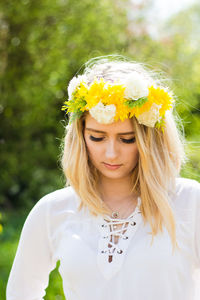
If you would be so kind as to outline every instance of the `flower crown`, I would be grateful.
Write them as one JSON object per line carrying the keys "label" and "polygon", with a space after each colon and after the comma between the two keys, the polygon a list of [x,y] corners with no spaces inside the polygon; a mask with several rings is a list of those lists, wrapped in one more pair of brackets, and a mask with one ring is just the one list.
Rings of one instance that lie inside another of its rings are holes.
{"label": "flower crown", "polygon": [[139,123],[150,127],[154,127],[163,129],[165,116],[166,111],[170,110],[174,101],[173,99],[165,89],[159,87],[149,86],[147,82],[138,75],[133,73],[127,77],[125,81],[121,83],[117,82],[111,83],[102,79],[95,79],[91,84],[87,85],[87,79],[85,75],[80,75],[72,79],[68,87],[68,91],[69,97],[68,101],[65,101],[62,110],[64,110],[68,113],[72,113],[70,119],[70,123],[75,119],[80,117],[85,111],[89,111],[92,117],[98,122],[104,124],[109,124],[115,121],[119,120],[123,121],[128,118],[135,116]]}

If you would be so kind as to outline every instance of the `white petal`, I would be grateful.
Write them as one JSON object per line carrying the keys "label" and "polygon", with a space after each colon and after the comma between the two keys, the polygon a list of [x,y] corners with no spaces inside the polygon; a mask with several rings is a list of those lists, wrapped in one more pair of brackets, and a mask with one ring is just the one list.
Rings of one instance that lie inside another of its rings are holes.
{"label": "white petal", "polygon": [[142,97],[146,97],[148,94],[149,93],[148,88],[149,84],[139,73],[135,72],[126,77],[124,84],[126,86],[125,93],[125,98],[130,99],[136,100]]}
{"label": "white petal", "polygon": [[162,105],[158,105],[154,103],[153,103],[149,111],[145,112],[144,112],[137,117],[138,122],[141,124],[145,125],[149,127],[154,127],[156,122],[160,120],[161,116],[160,118],[159,109],[160,109]]}
{"label": "white petal", "polygon": [[98,122],[104,124],[109,124],[113,122],[114,122],[114,117],[116,113],[116,106],[113,104],[109,105],[105,105],[105,107],[100,101],[97,105],[90,109],[89,112],[94,119]]}
{"label": "white petal", "polygon": [[68,88],[68,92],[69,100],[73,99],[72,98],[72,95],[75,90],[80,84],[80,83],[84,81],[86,82],[86,78],[87,79],[85,75],[78,75],[77,77],[73,77],[71,81],[69,83]]}

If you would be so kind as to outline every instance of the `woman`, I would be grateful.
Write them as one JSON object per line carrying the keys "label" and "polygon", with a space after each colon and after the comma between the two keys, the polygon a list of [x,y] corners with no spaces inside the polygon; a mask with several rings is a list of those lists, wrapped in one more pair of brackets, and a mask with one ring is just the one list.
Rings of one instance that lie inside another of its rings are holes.
{"label": "woman", "polygon": [[24,225],[16,255],[7,285],[7,300],[25,300],[42,299],[48,284],[49,273],[55,268],[56,262],[60,260],[60,273],[63,279],[64,292],[68,300],[161,300],[193,300],[195,288],[194,271],[200,267],[200,184],[193,180],[178,178],[184,155],[183,146],[172,115],[174,100],[172,93],[148,70],[136,63],[104,57],[87,64],[83,74],[72,79],[68,88],[69,98],[62,108],[71,115],[66,133],[62,164],[69,186],[44,196],[31,211]]}

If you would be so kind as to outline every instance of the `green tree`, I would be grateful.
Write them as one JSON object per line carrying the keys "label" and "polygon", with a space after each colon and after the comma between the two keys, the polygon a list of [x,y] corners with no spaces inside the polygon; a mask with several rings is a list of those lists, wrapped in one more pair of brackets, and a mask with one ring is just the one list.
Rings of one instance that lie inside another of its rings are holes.
{"label": "green tree", "polygon": [[127,22],[125,1],[121,4],[114,0],[104,1],[86,1],[62,0],[57,1],[45,0],[39,1],[19,0],[1,2],[0,6],[1,12],[0,17],[2,46],[1,51],[3,59],[1,65],[1,135],[1,174],[0,203],[9,206],[18,206],[27,205],[32,206],[31,199],[38,200],[38,198],[56,188],[63,186],[64,181],[59,168],[60,140],[63,134],[63,113],[60,109],[66,95],[67,83],[84,61],[93,56],[115,52],[121,52],[126,46],[126,34]]}
{"label": "green tree", "polygon": [[[186,139],[187,139],[186,150],[189,160],[182,172],[183,176],[196,179],[200,182],[200,140],[199,136],[200,128],[200,50],[199,48],[200,38],[199,34],[200,30],[200,7],[199,3],[197,3],[182,11],[169,20],[165,25],[163,32],[162,39],[163,48],[162,57],[165,56],[164,60],[168,67],[169,72],[174,81],[173,83],[175,94],[178,96],[177,101],[177,110],[182,119],[185,131]],[[164,51],[165,48],[169,51]]]}

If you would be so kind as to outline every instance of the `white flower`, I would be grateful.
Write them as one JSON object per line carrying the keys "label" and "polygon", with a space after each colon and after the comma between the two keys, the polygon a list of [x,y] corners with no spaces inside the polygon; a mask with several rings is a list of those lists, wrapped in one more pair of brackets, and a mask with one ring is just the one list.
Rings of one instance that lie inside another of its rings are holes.
{"label": "white flower", "polygon": [[109,124],[113,122],[114,122],[114,117],[116,113],[116,106],[113,104],[104,106],[101,101],[98,104],[90,109],[89,112],[94,119],[98,122],[104,124]]}
{"label": "white flower", "polygon": [[80,83],[84,81],[86,82],[86,76],[84,75],[78,75],[77,77],[73,77],[71,81],[69,83],[68,88],[68,92],[69,100],[73,99],[72,98],[72,95],[75,90],[80,84]]}
{"label": "white flower", "polygon": [[125,81],[123,83],[125,86],[126,87],[124,96],[126,97],[124,98],[136,100],[142,97],[146,97],[147,96],[149,92],[148,87],[148,83],[139,73],[135,72],[126,77]]}
{"label": "white flower", "polygon": [[144,112],[137,117],[137,119],[139,123],[150,127],[154,127],[155,123],[161,119],[159,112],[159,108],[160,109],[162,105],[158,105],[154,103],[153,103],[149,111]]}

